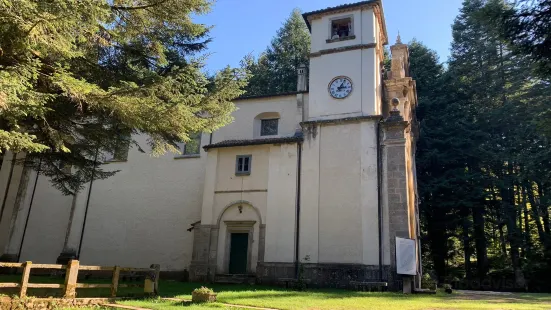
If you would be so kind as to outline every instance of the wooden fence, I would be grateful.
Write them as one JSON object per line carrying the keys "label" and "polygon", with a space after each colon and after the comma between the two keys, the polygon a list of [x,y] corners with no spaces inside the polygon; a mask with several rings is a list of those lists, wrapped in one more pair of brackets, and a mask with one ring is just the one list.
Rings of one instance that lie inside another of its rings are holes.
{"label": "wooden fence", "polygon": [[[62,289],[64,298],[76,298],[76,288],[111,288],[111,297],[116,297],[118,288],[142,287],[145,294],[153,295],[158,293],[158,285],[160,269],[160,265],[153,265],[149,268],[122,268],[118,266],[110,267],[80,265],[78,260],[71,260],[68,265],[50,264],[34,264],[29,261],[22,263],[0,263],[0,268],[23,268],[20,283],[4,283],[0,282],[0,288],[19,288],[19,297],[26,297],[28,288],[37,288]],[[65,270],[65,280],[64,284],[35,283],[29,283],[29,278],[31,269],[42,269]],[[78,283],[78,275],[79,271],[112,271],[112,282],[109,284],[98,284]],[[145,273],[145,279],[143,284],[119,284],[120,272],[141,272]]]}

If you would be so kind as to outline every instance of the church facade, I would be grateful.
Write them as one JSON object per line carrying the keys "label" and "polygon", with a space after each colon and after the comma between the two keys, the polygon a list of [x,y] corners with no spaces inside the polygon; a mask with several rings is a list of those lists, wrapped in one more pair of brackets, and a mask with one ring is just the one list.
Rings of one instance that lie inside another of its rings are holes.
{"label": "church facade", "polygon": [[[395,290],[405,278],[397,274],[396,237],[414,240],[415,275],[410,275],[418,286],[421,270],[415,169],[416,97],[415,83],[409,75],[408,47],[399,40],[391,47],[392,63],[390,72],[383,72],[383,50],[388,42],[381,0],[371,0],[310,12],[303,15],[311,33],[310,66],[298,68],[297,92],[270,96],[246,97],[235,100],[234,122],[213,133],[198,135],[195,141],[181,145],[182,155],[168,154],[155,159],[132,148],[121,158],[113,157],[106,168],[121,171],[106,180],[93,180],[76,196],[63,196],[39,173],[13,164],[13,160],[25,154],[5,154],[0,172],[0,193],[4,197],[0,219],[0,260],[51,263],[77,258],[84,264],[131,266],[136,267],[160,264],[164,272],[185,274],[193,281],[215,281],[230,278],[261,283],[275,283],[284,278],[302,277],[315,286],[344,287],[352,282],[385,282]],[[137,141],[145,141],[145,137],[136,136]]]}

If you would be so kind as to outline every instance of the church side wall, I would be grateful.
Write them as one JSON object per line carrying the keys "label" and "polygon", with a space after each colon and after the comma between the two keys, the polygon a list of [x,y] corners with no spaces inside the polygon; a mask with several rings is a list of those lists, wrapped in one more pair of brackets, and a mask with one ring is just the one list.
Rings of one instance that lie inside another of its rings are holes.
{"label": "church side wall", "polygon": [[[60,191],[53,187],[49,179],[43,176],[39,176],[37,185],[22,249],[20,261],[31,261],[39,263],[55,263],[57,258],[63,249],[71,208],[73,196],[64,196]],[[32,191],[33,189],[30,185],[26,191]]]}
{"label": "church side wall", "polygon": [[[297,106],[297,99],[296,95],[290,95],[286,96],[278,96],[262,98],[242,99],[234,102],[238,110],[233,113],[234,121],[213,133],[213,144],[225,140],[261,138],[258,135],[258,130],[255,130],[255,118],[263,113],[267,113],[274,112],[279,114],[279,129],[278,136],[293,136],[299,127],[298,123],[302,120],[302,108]],[[308,101],[306,96],[305,101]]]}
{"label": "church side wall", "polygon": [[[189,267],[192,251],[193,233],[186,230],[200,218],[206,156],[202,149],[199,158],[187,158],[175,159],[174,154],[169,154],[156,158],[132,148],[129,154],[127,162],[107,164],[106,169],[121,170],[117,174],[105,180],[94,181],[80,258],[83,264],[106,265],[148,266],[152,264],[160,264],[163,270],[182,270]],[[146,136],[138,136],[139,145],[145,145]],[[208,144],[208,135],[203,133],[202,145]]]}

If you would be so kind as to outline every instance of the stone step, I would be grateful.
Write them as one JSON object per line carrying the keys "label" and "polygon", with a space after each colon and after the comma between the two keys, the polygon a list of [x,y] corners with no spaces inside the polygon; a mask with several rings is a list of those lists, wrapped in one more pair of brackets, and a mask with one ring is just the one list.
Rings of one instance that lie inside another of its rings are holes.
{"label": "stone step", "polygon": [[255,284],[256,282],[256,276],[253,274],[217,274],[215,277],[215,283],[226,284]]}

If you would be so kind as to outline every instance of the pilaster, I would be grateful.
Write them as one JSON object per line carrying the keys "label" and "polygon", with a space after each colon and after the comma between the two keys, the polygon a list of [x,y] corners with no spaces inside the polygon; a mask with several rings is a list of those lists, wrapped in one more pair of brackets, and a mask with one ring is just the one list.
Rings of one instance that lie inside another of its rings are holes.
{"label": "pilaster", "polygon": [[396,237],[407,238],[412,238],[409,218],[410,218],[408,203],[408,183],[406,173],[407,160],[405,132],[408,127],[408,122],[402,121],[390,121],[382,124],[384,137],[383,144],[384,180],[386,181],[384,195],[386,195],[386,206],[388,217],[388,235],[390,263],[390,274],[389,285],[395,289],[398,284],[396,276]]}

